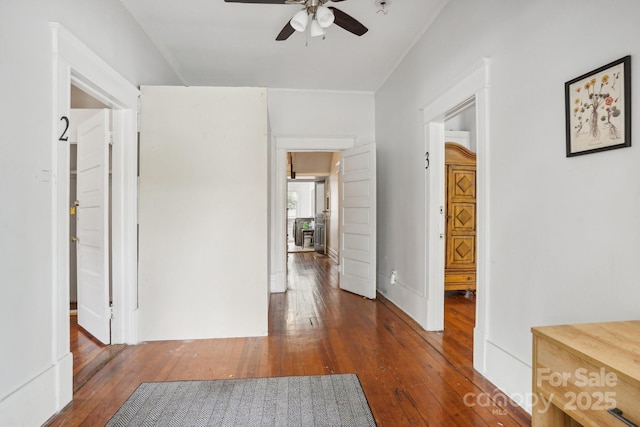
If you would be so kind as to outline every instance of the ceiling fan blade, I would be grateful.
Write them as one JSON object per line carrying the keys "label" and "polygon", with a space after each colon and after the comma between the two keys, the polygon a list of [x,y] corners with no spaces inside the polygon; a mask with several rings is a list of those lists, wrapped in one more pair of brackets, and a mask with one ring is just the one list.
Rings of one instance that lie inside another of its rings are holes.
{"label": "ceiling fan blade", "polygon": [[288,21],[276,38],[276,41],[283,41],[288,39],[295,31],[295,29],[291,26],[289,21]]}
{"label": "ceiling fan blade", "polygon": [[331,6],[328,8],[333,11],[335,19],[334,23],[339,26],[348,31],[356,35],[361,36],[367,32],[368,30],[364,25],[354,18],[341,10]]}
{"label": "ceiling fan blade", "polygon": [[286,0],[224,0],[225,2],[238,3],[247,3],[266,4],[286,4]]}

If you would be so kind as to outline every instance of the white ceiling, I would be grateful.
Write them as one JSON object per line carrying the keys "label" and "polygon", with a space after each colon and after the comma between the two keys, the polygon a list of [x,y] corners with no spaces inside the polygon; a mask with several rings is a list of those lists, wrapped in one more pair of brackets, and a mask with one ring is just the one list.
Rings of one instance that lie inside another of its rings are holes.
{"label": "white ceiling", "polygon": [[306,33],[295,33],[285,41],[275,41],[276,36],[287,22],[301,7],[296,5],[227,3],[223,0],[121,0],[187,85],[226,86],[257,86],[277,88],[332,90],[376,91],[419,37],[433,21],[448,0],[388,0],[387,14],[382,13],[374,0],[350,0],[327,4],[348,13],[370,29],[365,35],[358,37],[335,25],[327,29],[326,39],[308,37]]}

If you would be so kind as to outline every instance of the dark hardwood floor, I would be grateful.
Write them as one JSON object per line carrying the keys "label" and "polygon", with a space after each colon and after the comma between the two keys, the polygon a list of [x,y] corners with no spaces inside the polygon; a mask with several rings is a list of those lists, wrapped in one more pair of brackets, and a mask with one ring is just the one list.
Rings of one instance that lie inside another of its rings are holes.
{"label": "dark hardwood floor", "polygon": [[103,344],[78,325],[77,315],[70,315],[70,346],[73,356],[73,389],[75,393],[81,387],[107,363],[121,351],[125,348],[125,345],[112,345],[108,346]]}
{"label": "dark hardwood floor", "polygon": [[289,292],[271,296],[269,337],[149,342],[123,348],[75,391],[73,402],[49,422],[49,426],[104,425],[141,382],[181,380],[194,380],[344,373],[357,373],[378,425],[387,426],[530,426],[530,416],[516,405],[500,406],[502,402],[487,404],[487,399],[476,400],[476,396],[492,397],[496,396],[496,387],[472,369],[472,330],[474,322],[475,300],[456,293],[446,295],[445,333],[427,332],[382,296],[373,301],[339,290],[337,268],[328,258],[312,253],[289,254]]}

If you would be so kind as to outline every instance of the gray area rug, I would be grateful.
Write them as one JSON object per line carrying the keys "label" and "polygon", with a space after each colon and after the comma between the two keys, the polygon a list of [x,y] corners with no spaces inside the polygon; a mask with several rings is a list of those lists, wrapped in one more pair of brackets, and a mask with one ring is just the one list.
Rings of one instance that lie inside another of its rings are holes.
{"label": "gray area rug", "polygon": [[107,424],[108,427],[125,426],[314,426],[376,426],[375,422],[357,376],[353,374],[280,377],[270,378],[142,383],[134,392]]}

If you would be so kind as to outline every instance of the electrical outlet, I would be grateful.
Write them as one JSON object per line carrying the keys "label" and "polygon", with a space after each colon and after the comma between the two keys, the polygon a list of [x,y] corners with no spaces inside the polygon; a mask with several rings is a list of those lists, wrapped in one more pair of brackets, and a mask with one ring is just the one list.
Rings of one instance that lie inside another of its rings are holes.
{"label": "electrical outlet", "polygon": [[397,270],[392,270],[391,274],[390,283],[392,285],[397,283]]}

